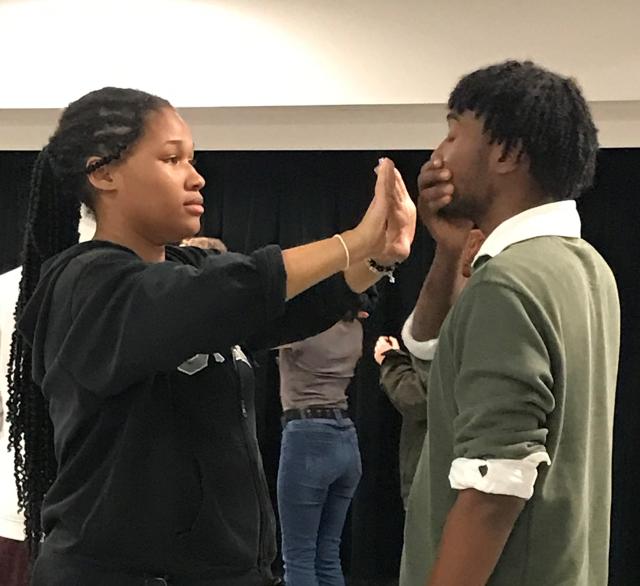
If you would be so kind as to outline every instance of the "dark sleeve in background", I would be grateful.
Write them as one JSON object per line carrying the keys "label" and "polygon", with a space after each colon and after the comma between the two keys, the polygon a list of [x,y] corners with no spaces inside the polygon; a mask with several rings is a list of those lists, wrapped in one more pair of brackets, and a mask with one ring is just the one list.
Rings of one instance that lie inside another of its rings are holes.
{"label": "dark sleeve in background", "polygon": [[427,391],[412,364],[410,356],[402,351],[390,350],[385,353],[385,357],[380,368],[380,382],[383,389],[393,404],[403,416],[419,421],[427,421],[427,410],[426,401]]}

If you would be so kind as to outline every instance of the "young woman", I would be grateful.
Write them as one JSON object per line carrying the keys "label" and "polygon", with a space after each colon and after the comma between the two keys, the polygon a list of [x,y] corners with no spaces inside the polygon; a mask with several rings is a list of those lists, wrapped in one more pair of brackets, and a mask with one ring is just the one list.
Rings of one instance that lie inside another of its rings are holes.
{"label": "young woman", "polygon": [[[415,228],[415,210],[391,161],[381,161],[374,199],[359,226],[336,237],[286,251],[270,245],[248,256],[167,245],[199,232],[204,180],[192,166],[193,142],[189,128],[167,101],[140,91],[107,87],[86,95],[67,107],[52,138],[38,156],[33,172],[24,251],[24,265],[9,367],[9,414],[20,504],[25,508],[27,533],[33,552],[39,550],[32,578],[34,586],[109,585],[251,586],[270,583],[274,544],[273,519],[252,424],[252,377],[239,344],[270,347],[314,334],[335,322],[377,278],[365,259],[387,266],[407,257]],[[93,209],[98,227],[93,241],[78,245],[78,220],[81,201]]]}

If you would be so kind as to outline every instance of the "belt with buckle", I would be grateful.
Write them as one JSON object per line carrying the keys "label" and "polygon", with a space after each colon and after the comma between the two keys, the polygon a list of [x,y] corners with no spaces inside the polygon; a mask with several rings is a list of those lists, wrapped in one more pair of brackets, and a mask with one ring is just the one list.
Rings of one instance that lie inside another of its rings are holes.
{"label": "belt with buckle", "polygon": [[283,423],[299,419],[331,419],[335,420],[349,418],[348,411],[344,409],[331,407],[311,406],[306,408],[285,410],[282,415],[282,419]]}

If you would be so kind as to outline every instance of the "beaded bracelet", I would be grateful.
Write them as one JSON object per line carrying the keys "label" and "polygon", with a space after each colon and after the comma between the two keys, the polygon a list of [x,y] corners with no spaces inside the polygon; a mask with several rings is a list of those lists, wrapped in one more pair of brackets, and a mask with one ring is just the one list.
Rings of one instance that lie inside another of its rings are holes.
{"label": "beaded bracelet", "polygon": [[366,260],[370,271],[387,277],[391,283],[395,283],[395,279],[393,274],[396,268],[402,263],[396,262],[391,265],[387,266],[379,264],[374,259],[370,258]]}

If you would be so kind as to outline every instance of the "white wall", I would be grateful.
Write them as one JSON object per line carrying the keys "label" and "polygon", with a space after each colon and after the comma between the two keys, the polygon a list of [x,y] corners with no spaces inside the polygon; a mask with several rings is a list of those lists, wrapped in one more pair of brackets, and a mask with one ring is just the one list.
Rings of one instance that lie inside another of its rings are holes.
{"label": "white wall", "polygon": [[[446,133],[445,110],[443,105],[388,105],[376,106],[197,108],[179,109],[191,126],[197,148],[204,150],[334,150],[422,149],[435,148]],[[36,150],[45,144],[54,127],[59,114],[59,110],[0,110],[0,150]],[[599,129],[600,144],[604,147],[640,147],[640,101],[621,102],[596,102],[591,105]]]}
{"label": "white wall", "polygon": [[[430,148],[441,132],[441,110],[429,106],[443,103],[459,76],[479,66],[511,57],[530,58],[559,71],[577,77],[593,106],[607,146],[640,145],[640,44],[637,40],[640,0],[447,0],[225,0],[0,0],[0,148],[39,148],[50,131],[56,115],[48,110],[59,108],[88,91],[105,85],[135,86],[164,96],[183,109],[193,123],[197,142],[207,148],[317,148]],[[190,108],[227,108],[219,110],[194,110]]]}

